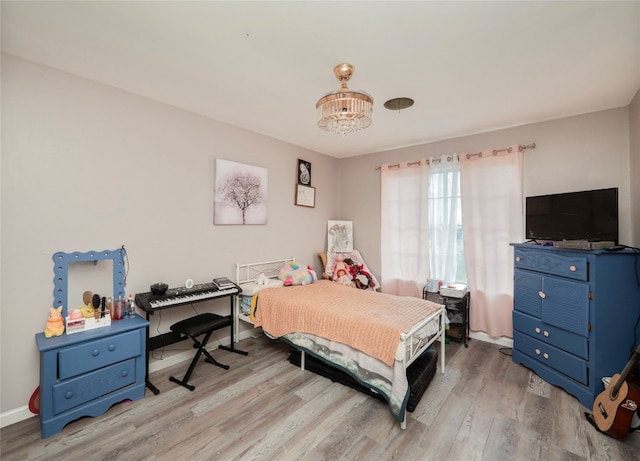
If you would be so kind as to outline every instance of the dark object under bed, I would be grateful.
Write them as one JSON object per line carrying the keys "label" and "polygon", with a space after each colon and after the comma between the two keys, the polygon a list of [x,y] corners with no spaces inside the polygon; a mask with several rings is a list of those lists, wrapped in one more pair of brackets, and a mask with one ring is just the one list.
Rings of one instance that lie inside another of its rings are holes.
{"label": "dark object under bed", "polygon": [[[410,389],[410,394],[407,406],[407,412],[413,412],[436,372],[438,355],[436,350],[429,348],[407,368],[407,376]],[[368,387],[364,386],[347,373],[331,366],[321,360],[311,356],[311,354],[306,354],[305,361],[305,369],[344,385],[386,402],[385,398]],[[289,357],[289,361],[294,365],[299,367],[301,362],[301,355],[300,351],[294,348],[290,348]]]}

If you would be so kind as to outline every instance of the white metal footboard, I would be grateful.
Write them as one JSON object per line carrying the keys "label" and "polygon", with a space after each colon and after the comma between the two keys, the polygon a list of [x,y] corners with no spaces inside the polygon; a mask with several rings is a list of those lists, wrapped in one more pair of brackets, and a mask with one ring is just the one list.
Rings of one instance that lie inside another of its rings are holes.
{"label": "white metal footboard", "polygon": [[[445,373],[445,334],[446,320],[445,322],[446,311],[444,305],[440,305],[439,311],[431,315],[413,327],[409,332],[401,334],[401,344],[402,350],[407,352],[403,356],[403,364],[405,369],[423,353],[436,341],[440,340],[440,353],[441,373]],[[423,329],[426,325],[437,319],[438,331],[426,341],[417,340],[413,337]],[[401,423],[401,428],[406,430],[406,409],[403,420]]]}
{"label": "white metal footboard", "polygon": [[[402,360],[396,355],[396,363],[400,363],[405,374],[408,366],[416,360],[421,355],[436,341],[440,340],[441,373],[445,373],[445,343],[444,339],[446,322],[445,318],[446,312],[443,305],[440,305],[438,310],[427,317],[414,326],[410,331],[401,335],[398,351],[402,351]],[[294,340],[293,345],[300,351],[301,357],[300,369],[304,370],[306,353],[301,343],[296,343]],[[437,326],[437,331],[433,334],[426,336],[424,326],[432,322]],[[401,429],[406,429],[406,407],[405,412],[400,423]],[[313,335],[304,335],[313,338]],[[343,369],[339,366],[334,364],[339,369]]]}

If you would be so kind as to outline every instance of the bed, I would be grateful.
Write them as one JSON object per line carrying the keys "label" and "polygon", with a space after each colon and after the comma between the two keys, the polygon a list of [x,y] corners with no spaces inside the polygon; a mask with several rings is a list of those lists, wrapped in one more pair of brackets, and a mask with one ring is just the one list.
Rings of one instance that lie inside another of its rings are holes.
{"label": "bed", "polygon": [[441,373],[445,371],[444,337],[446,318],[444,306],[417,298],[403,297],[348,287],[328,280],[319,280],[311,284],[277,288],[277,275],[281,266],[294,258],[236,265],[236,281],[242,287],[245,299],[251,297],[250,311],[237,309],[239,319],[251,322],[271,338],[283,340],[301,352],[301,367],[303,370],[306,353],[350,375],[361,384],[384,397],[394,418],[399,421],[402,429],[406,429],[406,407],[410,392],[406,369],[436,341],[440,341],[440,359]]}

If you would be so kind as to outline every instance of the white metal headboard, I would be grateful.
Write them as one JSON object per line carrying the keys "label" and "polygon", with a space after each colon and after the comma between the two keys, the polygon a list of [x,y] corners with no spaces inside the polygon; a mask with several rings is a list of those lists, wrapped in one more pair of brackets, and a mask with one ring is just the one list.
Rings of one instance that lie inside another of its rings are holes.
{"label": "white metal headboard", "polygon": [[236,263],[236,282],[239,286],[244,283],[255,282],[258,275],[263,274],[268,278],[277,278],[281,268],[284,264],[295,260],[294,256],[287,258],[264,262],[248,263],[242,264]]}

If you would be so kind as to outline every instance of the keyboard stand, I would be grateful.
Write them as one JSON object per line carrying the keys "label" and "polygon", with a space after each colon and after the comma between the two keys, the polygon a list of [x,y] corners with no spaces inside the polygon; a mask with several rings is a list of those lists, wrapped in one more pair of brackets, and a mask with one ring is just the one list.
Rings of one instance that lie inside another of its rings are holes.
{"label": "keyboard stand", "polygon": [[[234,311],[234,301],[237,294],[241,293],[241,289],[236,286],[237,291],[223,294],[216,297],[187,301],[182,303],[154,308],[149,305],[149,300],[155,297],[150,293],[136,294],[135,298],[137,306],[144,310],[146,315],[146,320],[149,321],[150,317],[155,311],[184,306],[205,301],[209,301],[229,297],[230,303],[230,313],[229,317],[230,335],[230,346],[218,345],[220,349],[246,356],[249,352],[235,348],[234,325],[235,320]],[[151,352],[169,345],[188,339],[188,337],[173,331],[150,337],[149,323],[146,328],[146,362],[145,379],[146,387],[153,392],[154,395],[158,395],[160,391],[156,386],[152,384],[149,378],[149,361]]]}

